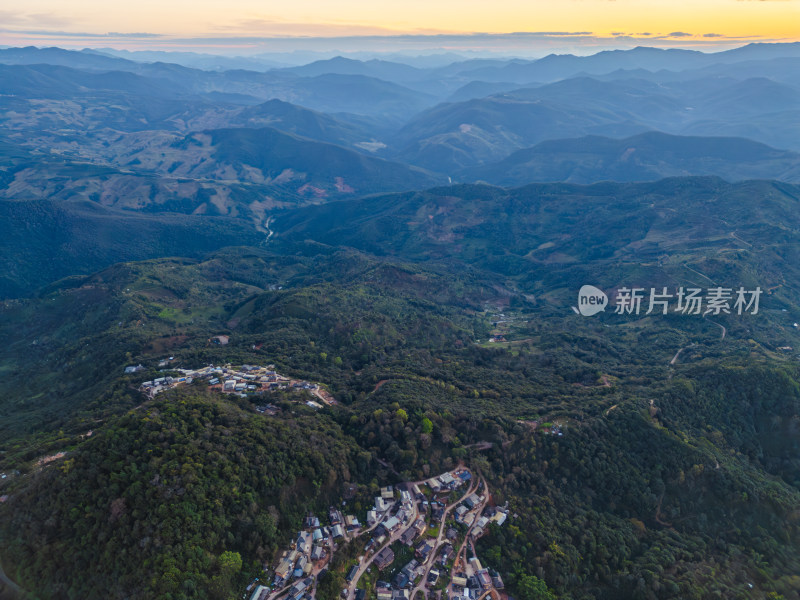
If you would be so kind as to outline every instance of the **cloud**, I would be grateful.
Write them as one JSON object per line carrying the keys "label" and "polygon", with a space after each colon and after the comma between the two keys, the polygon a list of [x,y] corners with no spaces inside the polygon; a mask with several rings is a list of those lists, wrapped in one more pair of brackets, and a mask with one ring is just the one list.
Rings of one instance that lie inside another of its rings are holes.
{"label": "cloud", "polygon": [[[383,35],[396,34],[400,32],[385,27],[346,23],[305,23],[289,22],[267,18],[251,18],[238,20],[227,24],[212,24],[209,30],[227,34],[256,34],[262,36],[289,37],[309,37]],[[428,33],[440,33],[436,31],[428,31]]]}
{"label": "cloud", "polygon": [[536,31],[532,32],[515,32],[508,34],[485,34],[488,35],[503,35],[526,36],[534,36],[532,37],[541,36],[568,37],[575,36],[585,36],[592,35],[594,32],[582,31],[573,32],[563,31]]}
{"label": "cloud", "polygon": [[165,37],[161,34],[141,32],[142,33],[123,33],[115,32],[103,33],[73,32],[57,30],[43,30],[45,29],[32,30],[0,28],[0,32],[44,38],[75,38],[98,39],[124,39],[128,38],[135,39],[159,39]]}
{"label": "cloud", "polygon": [[142,32],[131,33],[117,32],[110,32],[101,37],[133,38],[161,38],[164,36],[162,34]]}
{"label": "cloud", "polygon": [[[55,45],[72,48],[93,47],[110,47],[133,50],[173,50],[207,52],[219,54],[251,55],[259,53],[308,52],[330,55],[363,52],[392,53],[418,53],[441,52],[467,53],[474,56],[513,56],[536,58],[552,53],[584,55],[604,50],[624,49],[642,45],[663,48],[728,49],[749,41],[775,42],[788,41],[757,36],[743,37],[729,37],[723,34],[692,34],[678,31],[669,34],[658,32],[595,34],[585,31],[544,31],[511,33],[404,32],[340,23],[320,24],[317,33],[308,32],[308,24],[284,23],[263,19],[221,25],[206,36],[187,37],[175,35],[148,33],[80,33],[64,31],[57,27],[37,28],[27,17],[10,11],[0,11],[0,40],[7,46],[38,45]],[[17,15],[12,24],[1,20],[7,14]]]}
{"label": "cloud", "polygon": [[27,28],[40,26],[53,27],[61,27],[69,25],[70,20],[52,13],[29,13],[17,11],[4,10],[0,10],[0,23],[7,27],[13,27],[18,26]]}

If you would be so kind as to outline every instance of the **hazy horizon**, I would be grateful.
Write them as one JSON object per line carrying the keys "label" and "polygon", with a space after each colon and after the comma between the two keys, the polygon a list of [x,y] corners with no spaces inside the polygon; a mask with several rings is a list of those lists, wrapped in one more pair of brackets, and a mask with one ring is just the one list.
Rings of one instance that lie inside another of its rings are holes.
{"label": "hazy horizon", "polygon": [[752,42],[790,42],[800,40],[800,3],[795,1],[713,0],[662,3],[657,0],[576,0],[556,5],[540,1],[499,0],[488,10],[483,3],[460,3],[442,0],[433,7],[421,2],[384,2],[378,6],[354,0],[331,4],[305,0],[282,6],[238,0],[221,5],[206,1],[191,4],[143,2],[109,8],[93,0],[71,2],[68,11],[55,0],[34,0],[0,11],[0,46],[58,46],[66,48],[105,47],[121,50],[169,50],[245,56],[267,52],[311,51],[432,53],[447,52],[539,56],[553,52],[582,54],[641,45],[722,50]]}

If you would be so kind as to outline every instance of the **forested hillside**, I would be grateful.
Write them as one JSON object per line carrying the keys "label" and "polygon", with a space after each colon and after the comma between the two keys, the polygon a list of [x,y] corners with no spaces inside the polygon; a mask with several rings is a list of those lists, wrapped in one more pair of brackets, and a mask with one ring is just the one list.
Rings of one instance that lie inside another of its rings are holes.
{"label": "forested hillside", "polygon": [[394,600],[453,600],[530,600],[800,600],[800,45],[775,42],[716,52],[647,48],[531,58],[453,54],[345,56],[289,53],[284,59],[102,49],[0,48],[0,598],[375,600],[381,579],[391,580]]}
{"label": "forested hillside", "polygon": [[[8,442],[1,448],[5,472],[21,471],[5,484],[2,566],[26,587],[45,596],[226,597],[268,560],[306,509],[323,507],[343,491],[344,482],[366,485],[422,477],[465,460],[487,476],[500,503],[507,500],[516,516],[509,528],[481,540],[481,553],[523,596],[533,574],[563,598],[635,598],[736,597],[752,589],[794,597],[797,548],[799,375],[791,358],[773,348],[782,328],[776,312],[757,329],[729,320],[730,334],[721,341],[718,326],[703,319],[649,317],[638,322],[585,319],[555,302],[536,302],[511,283],[504,289],[485,270],[465,271],[436,262],[417,265],[313,245],[295,246],[295,257],[247,249],[223,251],[201,262],[162,260],[118,266],[90,277],[63,282],[36,299],[6,303],[0,325],[13,344],[5,354],[6,390],[30,401],[3,404]],[[168,353],[170,369],[225,363],[276,364],[282,371],[325,384],[341,404],[316,413],[279,394],[272,399],[282,409],[274,416],[256,413],[253,401],[208,393],[202,383],[148,401],[134,387],[154,375]],[[487,343],[501,312],[509,318],[503,343]],[[141,363],[145,371],[123,376],[122,366]],[[669,362],[676,349],[689,346],[676,364]],[[224,347],[210,341],[222,333],[230,339]],[[67,455],[43,464],[40,459],[60,452]],[[118,560],[133,553],[146,560]]]}

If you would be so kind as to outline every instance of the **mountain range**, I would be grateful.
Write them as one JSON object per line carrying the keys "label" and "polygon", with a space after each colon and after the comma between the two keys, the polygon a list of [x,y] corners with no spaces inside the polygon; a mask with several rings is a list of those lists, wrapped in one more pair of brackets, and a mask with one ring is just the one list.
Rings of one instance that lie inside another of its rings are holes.
{"label": "mountain range", "polygon": [[[382,571],[364,568],[358,583],[365,599],[374,597],[380,577],[394,582],[424,540],[448,538],[481,562],[493,587],[519,600],[800,599],[800,325],[800,45],[752,44],[718,53],[647,48],[538,59],[433,57],[404,60],[334,58],[298,65],[296,60],[54,48],[0,48],[0,521],[0,598],[240,598],[275,579],[275,566],[303,545],[309,514],[326,516],[333,506],[367,524],[374,497],[467,465],[487,513],[471,527],[454,519],[460,498],[423,484],[413,509],[423,528],[413,549],[375,530],[324,546],[329,554],[308,575],[315,600],[335,600],[381,543],[396,556]],[[422,596],[449,595],[461,567],[446,556],[437,582],[419,581]],[[702,310],[688,310],[687,292],[701,293]],[[210,382],[240,378],[232,395]],[[737,310],[737,294],[751,297],[745,311]],[[255,385],[254,364],[269,374]],[[586,313],[587,288],[598,312]],[[176,382],[156,394],[153,382]]]}
{"label": "mountain range", "polygon": [[618,181],[653,181],[669,177],[692,175],[713,175],[732,181],[751,179],[767,179],[795,182],[800,181],[800,156],[797,152],[780,150],[743,138],[676,136],[652,131],[621,139],[593,136],[561,140],[547,140],[531,148],[517,151],[497,163],[466,169],[458,177],[466,181],[483,181],[496,185],[514,187],[533,181],[552,182],[591,183],[607,180]]}

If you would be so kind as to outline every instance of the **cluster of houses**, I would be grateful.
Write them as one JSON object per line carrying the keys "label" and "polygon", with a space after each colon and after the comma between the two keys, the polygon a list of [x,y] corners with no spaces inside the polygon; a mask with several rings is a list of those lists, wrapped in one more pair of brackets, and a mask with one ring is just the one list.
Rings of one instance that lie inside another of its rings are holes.
{"label": "cluster of houses", "polygon": [[[311,600],[314,580],[313,573],[317,572],[325,565],[336,548],[336,543],[359,534],[362,526],[357,517],[353,515],[345,515],[334,507],[330,507],[328,517],[330,525],[322,525],[318,517],[310,513],[304,520],[303,528],[297,535],[288,549],[282,553],[274,570],[272,589],[281,590],[290,586],[283,597],[287,600]],[[251,600],[265,600],[271,593],[271,589],[260,584],[251,595]]]}
{"label": "cluster of houses", "polygon": [[388,517],[381,526],[391,531],[403,522],[404,513],[399,513],[402,511],[413,512],[412,500],[410,494],[405,490],[401,490],[401,506],[398,512],[400,516],[389,517],[389,513],[396,504],[396,498],[393,486],[382,487],[380,495],[374,498],[374,505],[367,513],[367,525],[371,527],[385,516]]}
{"label": "cluster of houses", "polygon": [[[291,544],[280,556],[269,586],[252,583],[248,590],[251,600],[313,600],[318,575],[324,571],[340,542],[352,540],[366,531],[372,534],[364,549],[364,556],[345,574],[351,596],[344,589],[343,596],[357,600],[365,600],[365,590],[356,588],[364,558],[373,554],[371,562],[379,574],[375,592],[378,600],[408,600],[412,589],[422,576],[427,576],[423,584],[430,588],[436,585],[452,563],[465,530],[474,538],[480,537],[491,522],[501,525],[507,520],[508,509],[486,505],[486,497],[477,492],[467,495],[450,514],[457,522],[445,521],[448,494],[471,480],[472,476],[466,469],[440,475],[418,485],[409,483],[383,487],[374,498],[374,504],[367,512],[367,522],[363,526],[355,515],[345,515],[335,507],[329,508],[328,525],[322,525],[316,516],[309,514]],[[454,573],[446,600],[474,600],[492,587],[502,589],[503,583],[498,574],[481,566],[477,558],[471,558],[466,565],[455,563],[460,572]],[[413,549],[413,557],[398,570],[387,570],[396,563],[398,543]],[[427,511],[417,511],[417,505],[430,507],[432,526],[445,528],[438,537],[425,536]],[[426,484],[435,494],[430,501],[420,488]]]}
{"label": "cluster of houses", "polygon": [[470,528],[470,535],[475,539],[481,537],[491,522],[501,527],[507,519],[507,510],[502,508],[494,507],[486,507],[480,515],[474,509],[481,506],[484,501],[484,496],[474,493],[463,500],[456,508],[454,512],[454,517],[457,523],[463,524]]}
{"label": "cluster of houses", "polygon": [[[424,483],[435,493],[439,493],[445,491],[451,491],[456,490],[470,481],[472,476],[469,471],[463,469],[455,472],[455,474],[448,472],[428,480]],[[415,486],[415,493],[419,495],[420,493],[418,486]]]}
{"label": "cluster of houses", "polygon": [[[161,392],[183,384],[189,384],[198,379],[206,380],[210,388],[217,391],[244,396],[279,390],[305,390],[327,403],[335,403],[330,395],[320,388],[318,384],[300,380],[295,380],[276,373],[273,365],[263,366],[243,365],[235,369],[229,365],[222,367],[208,366],[197,370],[184,369],[175,369],[183,375],[177,377],[167,376],[143,382],[139,388],[151,397]],[[316,409],[322,408],[322,404],[313,400],[307,400],[305,404]],[[144,367],[139,365],[124,368],[126,373],[134,373]]]}
{"label": "cluster of houses", "polygon": [[500,590],[504,588],[504,583],[499,573],[491,569],[484,568],[477,557],[473,557],[469,559],[465,572],[461,572],[455,573],[451,581],[451,591],[450,600],[474,600],[493,588]]}
{"label": "cluster of houses", "polygon": [[[381,488],[381,494],[375,497],[373,507],[367,511],[367,524],[370,528],[374,527],[371,538],[365,548],[365,552],[370,552],[384,544],[386,540],[402,528],[406,527],[401,535],[400,539],[404,540],[409,534],[409,530],[415,532],[414,538],[425,529],[424,521],[420,519],[415,519],[414,499],[407,489],[396,490],[392,485]],[[394,553],[388,548],[376,555],[375,563],[380,571],[394,560]],[[399,502],[395,493],[399,493]]]}

